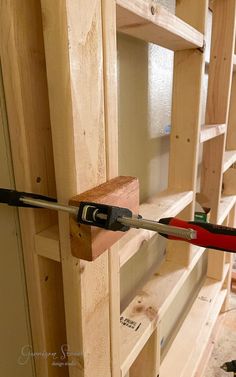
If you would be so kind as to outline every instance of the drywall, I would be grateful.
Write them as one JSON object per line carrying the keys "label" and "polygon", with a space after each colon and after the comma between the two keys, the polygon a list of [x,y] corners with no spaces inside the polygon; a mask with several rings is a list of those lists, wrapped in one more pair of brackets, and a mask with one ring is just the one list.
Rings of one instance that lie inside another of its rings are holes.
{"label": "drywall", "polygon": [[[0,296],[1,300],[0,313],[0,376],[9,377],[34,377],[32,361],[32,357],[28,357],[31,342],[27,307],[28,308],[24,275],[21,245],[17,212],[15,208],[0,205],[0,240],[1,244],[0,251]],[[9,144],[5,112],[3,101],[3,91],[0,83],[0,187],[13,188],[14,186]]]}

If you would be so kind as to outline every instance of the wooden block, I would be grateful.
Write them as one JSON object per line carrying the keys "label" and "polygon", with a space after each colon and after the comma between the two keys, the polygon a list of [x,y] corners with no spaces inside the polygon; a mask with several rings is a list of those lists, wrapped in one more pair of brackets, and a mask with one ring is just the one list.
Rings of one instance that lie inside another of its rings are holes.
{"label": "wooden block", "polygon": [[[139,188],[138,179],[133,177],[117,177],[103,184],[72,198],[69,203],[70,205],[79,206],[80,201],[86,201],[111,205],[128,208],[137,215],[139,207]],[[109,248],[125,234],[124,232],[114,232],[91,226],[80,224],[78,224],[72,216],[70,220],[71,244],[71,248],[73,256],[89,261],[93,261],[95,259]]]}

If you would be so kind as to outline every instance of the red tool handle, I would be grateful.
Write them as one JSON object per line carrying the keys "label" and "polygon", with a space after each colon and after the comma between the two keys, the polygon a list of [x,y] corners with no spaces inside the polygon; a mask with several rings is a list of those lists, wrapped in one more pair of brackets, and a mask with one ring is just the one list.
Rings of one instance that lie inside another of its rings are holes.
{"label": "red tool handle", "polygon": [[[197,222],[191,221],[187,222],[176,218],[164,218],[158,221],[161,223],[182,228],[191,228],[197,232],[197,238],[187,241],[192,244],[203,247],[213,249],[236,253],[236,229],[228,227],[207,223]],[[163,236],[169,239],[176,240],[183,240],[180,238],[171,236],[167,236],[163,234]]]}

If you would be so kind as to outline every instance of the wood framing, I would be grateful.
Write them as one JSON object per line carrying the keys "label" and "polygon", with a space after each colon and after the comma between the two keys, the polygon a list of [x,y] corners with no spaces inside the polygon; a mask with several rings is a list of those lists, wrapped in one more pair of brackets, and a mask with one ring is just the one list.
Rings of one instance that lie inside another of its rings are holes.
{"label": "wood framing", "polygon": [[[104,182],[107,178],[105,147],[104,92],[103,65],[101,1],[91,0],[88,6],[84,7],[84,2],[80,0],[72,2],[67,0],[55,1],[41,0],[44,23],[44,36],[49,93],[50,110],[52,129],[56,178],[58,199],[66,202],[71,197]],[[75,259],[71,254],[70,248],[68,215],[60,214],[59,223],[64,289],[66,321],[68,343],[73,351],[77,353],[79,357],[70,357],[70,376],[92,376],[96,365],[96,375],[102,377],[111,375],[110,356],[109,294],[109,264],[107,252],[91,264]],[[78,101],[79,96],[83,101]],[[76,367],[72,366],[75,361]]]}
{"label": "wood framing", "polygon": [[[11,0],[0,2],[0,58],[2,67],[16,184],[17,190],[32,191],[57,197],[59,201],[66,203],[73,197],[72,204],[81,200],[81,194],[89,191],[91,200],[100,200],[106,203],[107,198],[98,191],[91,197],[91,190],[115,177],[115,188],[110,194],[118,205],[138,210],[137,180],[132,181],[128,189],[118,185],[117,53],[116,30],[175,51],[168,189],[155,195],[140,205],[139,212],[143,217],[155,220],[165,217],[177,216],[191,220],[194,214],[199,160],[199,144],[203,143],[201,190],[211,201],[211,220],[226,225],[235,226],[236,193],[232,189],[232,165],[236,162],[235,119],[235,57],[234,52],[236,0],[215,0],[211,7],[213,14],[213,25],[206,122],[200,126],[205,58],[204,44],[208,7],[208,0],[181,0],[176,3],[176,16],[150,0],[40,0]],[[205,252],[204,248],[193,247],[174,241],[168,245],[167,255],[158,268],[150,273],[141,289],[134,293],[133,297],[120,314],[120,269],[142,250],[146,251],[153,240],[154,232],[133,228],[114,244],[104,242],[105,248],[114,245],[92,262],[79,259],[86,251],[83,245],[76,246],[76,253],[71,246],[69,215],[60,213],[58,217],[49,211],[20,209],[20,217],[34,350],[60,353],[62,344],[67,344],[68,357],[61,368],[56,368],[51,359],[36,358],[37,377],[127,377],[143,377],[170,376],[174,373],[176,377],[193,377],[201,360],[219,313],[227,308],[231,273],[231,258],[222,252],[210,250],[206,275],[192,305],[164,353],[162,349],[163,322],[176,299]],[[221,196],[223,174],[227,188]],[[90,228],[86,236],[94,238]],[[103,232],[104,241],[108,234]]]}
{"label": "wood framing", "polygon": [[[169,188],[177,188],[182,191],[189,190],[193,190],[193,200],[189,207],[183,212],[182,216],[189,219],[193,217],[195,202],[199,140],[200,129],[201,101],[204,67],[205,61],[203,52],[196,49],[188,51],[180,51],[175,53],[174,64],[174,74],[172,106],[172,125],[169,166]],[[200,1],[196,7],[196,1],[183,1],[177,4],[176,12],[179,17],[182,17],[203,34],[205,34],[207,11],[207,1]],[[170,242],[168,253],[168,258],[181,258],[184,264],[188,264],[191,257],[191,248],[188,244],[181,243],[177,246]]]}
{"label": "wood framing", "polygon": [[[18,1],[1,1],[0,10],[0,25],[1,29],[0,48],[0,54],[11,144],[16,190],[36,192],[47,195],[55,196],[55,181],[50,124],[44,54],[41,13],[40,4],[36,0]],[[59,263],[37,255],[34,240],[35,234],[56,223],[56,216],[48,211],[20,209],[19,214],[24,258],[33,342],[34,352],[60,352],[61,345],[66,343],[63,294],[61,289],[62,285],[61,267]],[[68,376],[67,366],[58,369],[52,366],[52,357],[47,358],[37,357],[35,361],[37,376],[41,377],[54,376],[56,371],[58,376]],[[53,321],[56,316],[57,321]]]}
{"label": "wood framing", "polygon": [[[211,52],[211,57],[209,69],[209,78],[207,102],[206,113],[206,124],[220,124],[228,122],[229,105],[230,97],[235,38],[235,0],[229,0],[222,2],[218,0],[214,2],[213,11],[213,18]],[[218,137],[210,140],[204,144],[202,173],[201,184],[201,191],[209,198],[211,207],[211,219],[213,222],[218,220],[218,212],[221,193],[223,159],[225,147],[225,135],[223,134]]]}
{"label": "wood framing", "polygon": [[132,1],[130,0],[117,0],[117,29],[121,32],[144,40],[148,42],[151,42],[172,50],[180,50],[196,48],[196,47],[203,48],[203,36],[200,31],[191,26],[191,23],[186,23],[182,20],[166,10],[165,8],[151,1],[139,0]]}

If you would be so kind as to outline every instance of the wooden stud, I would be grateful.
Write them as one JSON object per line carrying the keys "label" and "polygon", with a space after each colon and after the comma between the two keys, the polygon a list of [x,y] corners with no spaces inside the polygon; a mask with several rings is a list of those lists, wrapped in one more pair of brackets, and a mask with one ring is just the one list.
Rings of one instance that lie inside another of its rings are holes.
{"label": "wooden stud", "polygon": [[[105,135],[103,63],[102,38],[101,0],[91,0],[85,5],[84,1],[78,0],[72,2],[68,0],[41,0],[44,24],[44,36],[49,93],[50,110],[53,136],[54,154],[58,199],[65,202],[74,195],[85,191],[106,181]],[[110,353],[109,293],[108,253],[107,252],[91,264],[74,258],[71,254],[69,234],[69,220],[67,215],[59,214],[59,225],[66,315],[67,335],[71,350],[80,356],[69,356],[69,361],[76,364],[70,366],[70,376],[92,376],[96,367],[96,377],[111,376]]]}
{"label": "wooden stud", "polygon": [[[103,57],[104,79],[104,99],[106,146],[106,157],[107,179],[111,179],[118,176],[118,127],[117,94],[117,56],[116,33],[116,5],[114,0],[102,0],[103,44]],[[119,331],[120,319],[120,292],[119,241],[109,251],[109,300],[110,304],[109,308],[110,320],[110,352],[111,374],[114,377],[120,377],[120,350],[119,343],[120,335]]]}
{"label": "wooden stud", "polygon": [[223,1],[217,0],[214,2],[213,15],[211,51],[211,57],[209,69],[209,77],[207,101],[206,114],[206,123],[208,124],[227,123],[230,97],[230,93],[232,77],[232,68],[234,52],[235,20],[235,1],[231,0]]}
{"label": "wooden stud", "polygon": [[[235,26],[235,19],[236,5],[234,0],[223,1],[218,0],[214,2],[213,15],[213,25],[211,51],[211,60],[209,68],[209,78],[207,102],[206,115],[206,124],[227,123],[228,119],[230,94],[232,77],[232,68],[234,52]],[[204,144],[202,173],[201,184],[201,191],[209,198],[211,205],[211,222],[217,222],[218,218],[218,209],[221,192],[222,180],[223,157],[225,146],[225,135],[220,136],[211,140]]]}
{"label": "wooden stud", "polygon": [[230,102],[229,115],[228,128],[226,145],[226,149],[229,150],[235,150],[236,148],[236,132],[235,128],[236,118],[236,111],[235,107],[236,95],[236,73],[233,74],[231,92]]}
{"label": "wooden stud", "polygon": [[[12,0],[1,2],[0,7],[0,26],[1,30],[0,47],[0,54],[3,76],[9,127],[16,188],[21,191],[31,191],[46,195],[55,196],[55,182],[47,89],[41,15],[41,10],[39,2],[35,0]],[[61,344],[66,343],[63,304],[63,292],[57,289],[61,281],[61,272],[57,262],[44,258],[39,257],[36,253],[35,244],[35,235],[57,222],[55,214],[42,210],[20,209],[19,211],[26,277],[34,352],[60,352]],[[35,361],[37,376],[45,377],[54,375],[55,369],[47,359],[38,356]],[[57,370],[58,376],[68,376],[67,365]],[[42,270],[42,264],[47,271],[48,285],[44,280],[44,274]],[[51,301],[53,294],[57,295],[55,300]],[[57,276],[54,280],[55,272],[57,270]],[[56,314],[57,320],[53,320]],[[49,311],[53,315],[48,315]]]}
{"label": "wooden stud", "polygon": [[[236,6],[235,0],[229,0],[223,1],[218,0],[214,2],[213,9],[212,43],[211,46],[211,59],[209,69],[209,74],[208,91],[206,113],[206,123],[211,124],[228,122],[229,106],[232,76],[232,71],[235,40]],[[228,198],[221,198],[223,172],[224,170],[224,155],[226,136],[223,134],[216,138],[208,141],[204,144],[203,153],[203,159],[201,177],[201,192],[209,199],[211,210],[210,220],[214,223],[225,221],[229,211],[235,203],[235,199],[230,197]],[[210,250],[208,260],[208,267],[207,276],[221,280],[224,274],[225,254]]]}
{"label": "wooden stud", "polygon": [[160,335],[159,328],[155,330],[146,344],[143,348],[139,355],[132,365],[130,369],[129,377],[156,377],[159,375],[160,363]]}
{"label": "wooden stud", "polygon": [[[181,51],[175,53],[174,66],[174,77],[172,107],[172,124],[169,167],[169,187],[181,190],[193,190],[195,195],[195,191],[197,175],[198,148],[200,131],[200,116],[201,112],[200,108],[202,87],[204,70],[204,55],[201,51],[197,50]],[[207,1],[201,1],[200,4],[193,1],[182,1],[177,3],[176,12],[177,16],[188,22],[198,30],[204,34],[207,11]],[[170,243],[168,249],[168,258],[172,258],[181,259],[184,264],[188,264],[191,257],[191,246],[182,243],[176,244]],[[182,217],[189,220],[193,218],[195,201],[193,199],[193,203],[182,213]],[[192,8],[196,10],[196,12],[192,12]]]}
{"label": "wooden stud", "polygon": [[[222,307],[221,311],[224,312],[228,310],[229,308],[232,283],[232,276],[233,258],[234,254],[232,253],[225,253],[225,262],[229,264],[229,269],[228,273],[224,282],[224,288],[228,289],[227,290],[227,293],[226,298]],[[228,219],[228,223],[227,225],[231,227],[235,227],[236,225],[236,206],[234,206],[229,213]]]}

